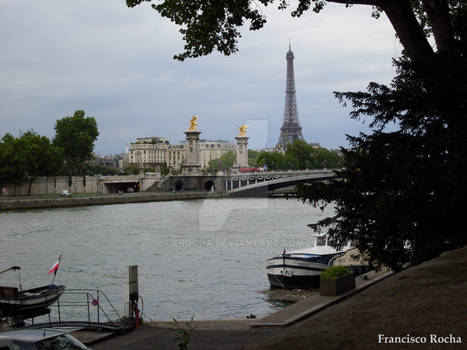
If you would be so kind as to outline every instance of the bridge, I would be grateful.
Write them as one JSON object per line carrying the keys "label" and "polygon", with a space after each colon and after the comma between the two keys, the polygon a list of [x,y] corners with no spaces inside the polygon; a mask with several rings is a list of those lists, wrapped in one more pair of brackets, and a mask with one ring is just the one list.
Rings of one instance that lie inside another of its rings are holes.
{"label": "bridge", "polygon": [[148,189],[148,191],[169,191],[173,192],[186,191],[199,191],[223,193],[234,196],[267,196],[267,192],[271,190],[293,186],[300,183],[308,183],[318,181],[328,180],[336,177],[335,171],[331,169],[320,169],[318,170],[280,171],[262,172],[244,173],[226,174],[220,173],[216,175],[169,175]]}
{"label": "bridge", "polygon": [[302,183],[308,183],[318,181],[328,180],[336,177],[335,171],[331,169],[320,169],[318,170],[282,171],[274,172],[259,172],[243,174],[235,174],[225,177],[225,190],[229,195],[236,196],[266,196],[267,192],[275,189],[287,187]]}

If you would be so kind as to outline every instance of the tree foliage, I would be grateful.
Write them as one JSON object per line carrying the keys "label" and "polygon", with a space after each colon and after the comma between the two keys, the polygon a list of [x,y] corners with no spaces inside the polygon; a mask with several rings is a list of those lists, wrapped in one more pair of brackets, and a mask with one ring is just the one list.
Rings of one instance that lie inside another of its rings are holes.
{"label": "tree foliage", "polygon": [[[340,179],[311,187],[303,185],[299,187],[299,197],[317,206],[335,205],[335,215],[322,220],[314,225],[314,229],[328,231],[340,245],[352,239],[360,251],[368,255],[373,262],[387,265],[394,269],[400,269],[408,263],[415,264],[438,255],[445,250],[466,245],[467,239],[462,209],[467,195],[467,112],[466,108],[467,84],[467,63],[465,59],[451,62],[450,66],[439,66],[429,79],[418,74],[410,60],[402,59],[394,63],[397,67],[397,74],[390,87],[371,82],[367,92],[335,93],[341,101],[349,101],[354,107],[351,117],[358,118],[369,116],[372,120],[373,133],[349,138],[353,148],[344,151],[344,169],[340,171]],[[388,131],[386,127],[391,122],[400,126],[397,131]],[[446,82],[457,77],[455,88],[446,88]]]}
{"label": "tree foliage", "polygon": [[94,142],[96,141],[99,134],[96,121],[93,117],[85,117],[85,112],[81,110],[77,110],[72,117],[66,117],[56,121],[55,128],[56,134],[53,142],[63,150],[65,160],[69,178],[70,186],[71,184],[71,177],[78,171],[82,174],[85,166],[85,162],[93,157]]}
{"label": "tree foliage", "polygon": [[321,147],[315,147],[302,140],[296,140],[287,145],[285,155],[286,164],[293,169],[313,169],[334,168],[338,168],[342,166],[342,158],[338,152]]}
{"label": "tree foliage", "polygon": [[283,154],[279,152],[261,152],[258,157],[256,162],[256,166],[263,167],[267,167],[265,168],[269,171],[282,170],[287,168]]}
{"label": "tree foliage", "polygon": [[2,137],[0,144],[0,182],[5,183],[17,183],[23,178],[24,174],[23,164],[15,154],[15,146],[16,140],[11,134],[7,133]]}
{"label": "tree foliage", "polygon": [[[150,2],[153,9],[179,26],[185,43],[184,52],[175,56],[176,59],[183,60],[189,57],[197,57],[209,54],[216,50],[226,55],[230,55],[238,51],[238,40],[241,36],[240,27],[247,25],[252,30],[259,30],[266,24],[267,19],[261,7],[275,5],[281,10],[289,9],[289,2],[282,0],[196,0],[189,1],[177,0],[126,0],[127,7],[134,7],[144,2]],[[309,10],[319,13],[325,6],[326,2],[340,3],[346,6],[359,5],[368,5],[372,7],[374,17],[378,17],[381,12],[385,13],[391,22],[408,56],[413,60],[430,60],[433,55],[433,50],[427,39],[426,34],[432,34],[439,50],[444,51],[452,51],[455,46],[454,34],[451,18],[452,13],[465,6],[464,1],[441,0],[297,0],[290,14],[294,17],[299,17]]]}
{"label": "tree foliage", "polygon": [[291,169],[295,170],[312,169],[334,168],[338,168],[342,166],[342,156],[336,151],[329,150],[321,147],[315,147],[301,140],[296,140],[291,143],[287,144],[285,154],[278,152],[261,152],[257,159],[256,166],[265,166],[269,170],[287,170]]}
{"label": "tree foliage", "polygon": [[127,175],[138,175],[140,172],[140,168],[137,166],[129,166],[124,169],[124,174]]}
{"label": "tree foliage", "polygon": [[248,149],[248,164],[253,165],[255,165],[259,156],[260,152],[256,150],[250,149]]}
{"label": "tree foliage", "polygon": [[208,164],[208,169],[206,170],[210,173],[215,173],[218,171],[227,171],[231,170],[235,162],[236,158],[236,154],[232,151],[228,151],[222,155],[218,158],[210,160]]}
{"label": "tree foliage", "polygon": [[30,183],[28,193],[30,196],[32,183],[38,176],[49,176],[54,175],[58,172],[62,165],[63,161],[61,149],[52,144],[47,137],[38,135],[33,131],[28,131],[21,136],[16,138],[9,134],[5,135],[0,143],[0,182],[18,183],[23,179],[28,178]]}
{"label": "tree foliage", "polygon": [[92,164],[86,163],[83,168],[85,176],[86,175],[94,176],[97,175],[119,175],[120,173],[119,169],[114,167],[108,166],[101,164]]}

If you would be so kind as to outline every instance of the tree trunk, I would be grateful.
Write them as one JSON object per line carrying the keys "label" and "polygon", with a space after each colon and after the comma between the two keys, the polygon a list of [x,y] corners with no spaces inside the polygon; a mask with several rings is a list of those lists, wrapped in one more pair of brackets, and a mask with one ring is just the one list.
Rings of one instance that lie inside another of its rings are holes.
{"label": "tree trunk", "polygon": [[[327,1],[331,2],[343,4],[369,5],[378,7],[383,9],[393,26],[403,46],[408,57],[410,57],[413,61],[430,60],[434,53],[421,27],[416,18],[412,7],[409,0],[329,0]],[[444,1],[442,0],[427,0],[430,1]]]}
{"label": "tree trunk", "polygon": [[404,48],[407,55],[414,62],[430,61],[433,57],[434,52],[427,39],[421,27],[416,18],[412,8],[408,0],[389,0],[381,2],[381,6],[391,22]]}
{"label": "tree trunk", "polygon": [[453,30],[451,24],[451,20],[449,12],[448,4],[446,0],[423,0],[423,5],[432,29],[436,44],[439,51],[449,51],[453,50],[455,46],[455,42],[453,34]]}
{"label": "tree trunk", "polygon": [[70,189],[72,185],[73,168],[73,164],[70,162],[68,165],[68,182]]}
{"label": "tree trunk", "polygon": [[32,186],[34,179],[32,176],[30,179],[28,191],[28,196],[31,196],[31,192]]}

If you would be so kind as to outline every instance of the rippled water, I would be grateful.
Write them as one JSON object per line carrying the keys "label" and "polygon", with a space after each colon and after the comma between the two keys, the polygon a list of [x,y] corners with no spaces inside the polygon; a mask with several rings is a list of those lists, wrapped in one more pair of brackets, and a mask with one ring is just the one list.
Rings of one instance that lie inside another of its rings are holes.
{"label": "rippled water", "polygon": [[[312,245],[311,230],[305,226],[323,216],[321,211],[294,200],[276,199],[228,199],[162,202],[9,212],[0,213],[0,269],[20,264],[23,289],[49,283],[48,269],[62,253],[63,258],[56,282],[71,288],[97,288],[102,289],[121,312],[123,308],[123,293],[124,271],[128,265],[139,265],[140,293],[144,300],[144,314],[155,320],[188,319],[194,314],[196,319],[213,319],[243,317],[252,313],[262,317],[281,306],[265,290],[269,289],[265,268],[266,259],[279,252]],[[17,273],[9,272],[0,276],[0,285],[17,285]]]}

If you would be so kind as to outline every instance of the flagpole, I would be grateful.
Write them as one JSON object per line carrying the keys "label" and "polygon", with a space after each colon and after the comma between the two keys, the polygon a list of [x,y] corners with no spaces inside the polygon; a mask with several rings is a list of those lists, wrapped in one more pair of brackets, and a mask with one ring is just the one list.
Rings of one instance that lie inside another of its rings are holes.
{"label": "flagpole", "polygon": [[[56,270],[55,268],[53,280],[51,285],[53,285],[55,280],[58,268],[58,266]],[[58,264],[60,264],[60,262],[62,255],[60,255],[58,259]]]}

